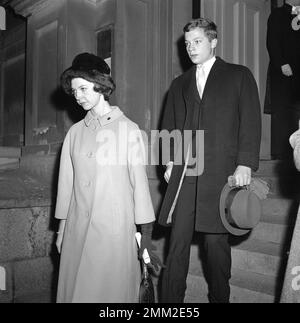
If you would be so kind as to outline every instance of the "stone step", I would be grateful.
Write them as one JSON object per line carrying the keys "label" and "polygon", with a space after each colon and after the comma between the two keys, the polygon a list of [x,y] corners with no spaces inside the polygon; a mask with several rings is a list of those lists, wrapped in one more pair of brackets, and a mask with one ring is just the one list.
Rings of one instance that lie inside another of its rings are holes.
{"label": "stone step", "polygon": [[[251,239],[253,240],[247,240],[241,243],[232,246],[231,255],[232,253],[232,268],[248,271],[249,272],[277,277],[281,271],[286,254],[282,249],[284,249],[279,244]],[[201,275],[202,270],[201,257],[201,249],[196,245],[192,245],[191,249],[189,273],[199,275]],[[234,240],[233,243],[237,243]]]}
{"label": "stone step", "polygon": [[[250,273],[253,273],[271,276],[275,278],[281,275],[287,259],[287,246],[270,241],[265,241],[251,237],[243,236],[241,237],[231,237],[230,241],[232,246],[232,268],[235,269],[244,270]],[[197,243],[191,245],[189,274],[201,275],[202,269],[201,259],[202,255],[202,246]],[[162,253],[162,247],[155,243],[158,248],[158,254],[163,260]],[[276,239],[276,232],[270,239]]]}
{"label": "stone step", "polygon": [[270,191],[270,193],[276,195],[287,198],[294,198],[294,197],[299,195],[300,179],[299,173],[291,176],[260,176],[259,178],[263,180],[268,184]]}
{"label": "stone step", "polygon": [[33,155],[25,155],[21,157],[20,164],[20,169],[23,171],[33,175],[33,176],[37,176],[41,178],[46,182],[51,183],[56,188],[57,182],[55,181],[53,182],[54,177],[56,179],[58,174],[59,164],[58,155],[37,155],[31,154]]}
{"label": "stone step", "polygon": [[277,176],[282,175],[280,176],[295,174],[293,173],[297,173],[297,171],[292,160],[291,161],[271,160],[260,160],[259,165],[259,169],[255,172],[252,174],[255,176]]}
{"label": "stone step", "polygon": [[249,236],[249,239],[253,239],[276,243],[280,244],[280,243],[284,244],[287,238],[287,234],[291,232],[291,226],[284,224],[279,224],[261,221],[258,224],[251,232]]}
{"label": "stone step", "polygon": [[0,157],[0,170],[7,170],[18,169],[20,165],[20,162],[19,158],[12,158],[4,157]]}
{"label": "stone step", "polygon": [[[230,286],[231,290],[230,301],[232,303],[273,303],[275,299],[274,294],[274,280],[268,276],[255,274],[243,271],[232,270],[232,277],[230,281]],[[207,290],[207,284],[203,276],[188,274],[187,281],[187,287],[185,299],[185,303],[208,303]]]}
{"label": "stone step", "polygon": [[[233,303],[263,303],[265,302],[270,303],[274,302],[276,293],[276,277],[259,274],[237,269],[238,268],[232,268],[231,273],[232,276],[230,280],[231,294],[230,301]],[[196,271],[190,268],[187,280],[187,287],[185,299],[185,303],[208,303],[207,290],[207,284],[200,266],[199,265]],[[152,276],[155,294],[155,302],[159,301],[157,289],[158,281],[158,276]]]}
{"label": "stone step", "polygon": [[21,148],[19,147],[12,147],[0,146],[0,158],[20,158],[21,156]]}
{"label": "stone step", "polygon": [[[285,254],[282,246],[276,243],[262,241],[254,239],[250,239],[238,244],[236,241],[232,241],[232,268],[249,271],[249,272],[277,277],[281,269],[282,263],[282,257],[287,255]],[[202,269],[201,260],[201,249],[196,245],[192,245],[190,257],[190,268],[189,272],[195,274],[200,274]]]}
{"label": "stone step", "polygon": [[13,301],[13,303],[55,303],[55,296],[53,291],[48,289],[47,289],[36,292],[30,293],[16,297]]}
{"label": "stone step", "polygon": [[269,194],[267,198],[262,201],[262,220],[269,222],[281,224],[290,224],[292,219],[297,213],[299,203],[298,199],[284,198],[273,194]]}
{"label": "stone step", "polygon": [[[286,255],[285,250],[280,244],[258,240],[253,237],[248,237],[246,241],[238,242],[239,236],[232,245],[232,267],[231,290],[231,302],[255,302],[260,303],[269,302],[273,302],[281,285],[281,276],[282,268],[285,268]],[[207,288],[206,283],[203,277],[203,273],[201,259],[201,249],[198,245],[193,243],[191,248],[189,274],[187,282],[188,287],[186,295],[186,302],[208,302],[207,295]],[[154,244],[158,247],[158,254],[162,259],[162,249],[165,241],[161,239]]]}
{"label": "stone step", "polygon": [[[254,303],[274,302],[276,291],[279,287],[280,281],[279,282],[275,273],[279,271],[279,263],[280,259],[279,255],[280,251],[272,244],[263,243],[263,248],[260,246],[261,242],[257,241],[248,241],[232,248],[232,277],[230,281],[231,289],[231,303],[241,302]],[[185,302],[208,302],[207,295],[207,285],[204,276],[197,246],[192,246],[190,260],[189,276],[187,282],[188,287]]]}
{"label": "stone step", "polygon": [[282,268],[284,262],[286,258],[287,254],[284,248],[279,244],[271,242],[267,242],[254,239],[250,239],[243,242],[232,247],[232,267],[254,273],[273,276],[278,277]]}

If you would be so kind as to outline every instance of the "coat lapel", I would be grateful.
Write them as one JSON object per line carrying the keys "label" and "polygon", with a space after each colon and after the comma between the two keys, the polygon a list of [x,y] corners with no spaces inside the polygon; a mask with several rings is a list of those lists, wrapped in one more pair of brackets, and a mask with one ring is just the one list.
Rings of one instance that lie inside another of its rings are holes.
{"label": "coat lapel", "polygon": [[224,68],[226,63],[220,58],[216,56],[216,61],[212,67],[206,82],[204,90],[202,97],[202,103],[203,103],[209,98],[214,98],[215,94],[216,94],[216,90],[218,86],[218,78],[220,70]]}
{"label": "coat lapel", "polygon": [[220,58],[216,56],[216,61],[212,67],[206,82],[203,94],[202,99],[200,98],[197,87],[196,82],[196,65],[192,67],[186,75],[184,82],[183,89],[183,96],[185,101],[186,111],[186,118],[184,126],[184,129],[192,129],[194,114],[194,109],[199,107],[199,105],[203,105],[207,99],[213,99],[215,96],[218,80],[219,73],[227,64]]}
{"label": "coat lapel", "polygon": [[186,117],[184,127],[184,129],[191,129],[194,115],[194,109],[198,106],[200,105],[201,101],[198,91],[196,83],[196,66],[195,64],[186,75],[186,77],[183,84],[183,88],[182,90],[185,103],[186,113]]}
{"label": "coat lapel", "polygon": [[197,89],[196,80],[196,65],[194,65],[188,72],[186,75],[184,82],[183,89],[183,96],[187,106],[187,108],[191,108],[195,102],[200,103],[201,100]]}

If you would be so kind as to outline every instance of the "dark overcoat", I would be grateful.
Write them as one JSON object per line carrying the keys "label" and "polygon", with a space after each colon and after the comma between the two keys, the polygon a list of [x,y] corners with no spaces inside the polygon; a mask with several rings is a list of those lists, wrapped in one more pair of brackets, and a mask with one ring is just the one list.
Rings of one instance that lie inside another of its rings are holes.
{"label": "dark overcoat", "polygon": [[[270,59],[269,72],[269,85],[270,111],[272,115],[271,130],[271,154],[275,157],[287,157],[292,153],[288,141],[289,136],[298,128],[298,112],[300,104],[300,92],[299,88],[300,84],[300,29],[296,28],[296,31],[293,27],[293,22],[298,17],[292,14],[292,5],[285,4],[281,7],[274,9],[268,19],[267,38],[267,47]],[[285,76],[282,72],[281,67],[286,64],[290,65],[293,72],[293,76]]]}
{"label": "dark overcoat", "polygon": [[[288,4],[285,4],[281,7],[274,9],[268,19],[267,38],[267,47],[270,59],[271,94],[271,101],[272,109],[275,109],[283,104],[285,106],[299,100],[300,100],[299,81],[300,83],[300,29],[294,29],[292,24],[297,15],[292,15],[292,6]],[[282,65],[290,64],[294,75],[289,77],[283,75],[281,68]]]}
{"label": "dark overcoat", "polygon": [[[248,68],[240,65],[230,64],[217,57],[208,77],[201,100],[196,87],[196,65],[171,83],[162,124],[162,128],[171,131],[175,129],[183,130],[204,130],[204,169],[202,175],[195,177],[197,191],[196,206],[196,218],[195,231],[218,233],[227,232],[222,224],[219,215],[219,203],[220,193],[227,180],[228,176],[233,174],[238,164],[250,167],[254,171],[258,169],[261,132],[261,112],[257,86],[254,77]],[[174,165],[159,216],[159,223],[167,226],[167,219],[178,189],[184,165]],[[196,202],[187,200],[186,203],[192,203]],[[176,146],[174,153],[176,157]]]}

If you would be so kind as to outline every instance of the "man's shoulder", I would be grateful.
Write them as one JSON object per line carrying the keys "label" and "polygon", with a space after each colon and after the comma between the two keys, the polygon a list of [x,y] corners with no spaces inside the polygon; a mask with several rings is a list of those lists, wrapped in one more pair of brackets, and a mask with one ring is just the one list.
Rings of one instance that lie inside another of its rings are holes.
{"label": "man's shoulder", "polygon": [[191,77],[191,76],[195,71],[195,67],[194,65],[191,67],[186,71],[179,75],[174,78],[175,83],[176,82],[180,82],[186,79],[187,78]]}
{"label": "man's shoulder", "polygon": [[227,70],[227,72],[235,73],[240,74],[247,73],[251,72],[248,67],[247,67],[244,65],[234,63],[223,61],[223,68]]}

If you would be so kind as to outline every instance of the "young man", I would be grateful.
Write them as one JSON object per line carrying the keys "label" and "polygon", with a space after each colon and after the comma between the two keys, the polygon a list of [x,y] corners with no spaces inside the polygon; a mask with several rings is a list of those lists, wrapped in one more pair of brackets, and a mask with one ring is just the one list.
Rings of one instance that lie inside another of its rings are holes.
{"label": "young man", "polygon": [[[257,86],[251,73],[246,67],[227,63],[220,58],[215,56],[215,49],[217,45],[217,26],[208,19],[199,18],[188,23],[184,28],[184,33],[187,52],[194,66],[185,73],[174,80],[171,85],[161,128],[171,131],[175,129],[183,130],[204,130],[204,170],[200,176],[185,176],[182,182],[182,175],[187,167],[169,161],[165,175],[165,179],[169,182],[168,187],[159,216],[159,224],[167,225],[176,194],[178,198],[175,209],[172,215],[172,230],[169,251],[166,262],[166,268],[163,273],[161,302],[183,302],[186,288],[186,280],[189,264],[190,247],[194,231],[202,232],[203,236],[206,255],[206,267],[208,275],[209,298],[210,302],[229,302],[230,292],[229,282],[231,267],[231,252],[228,240],[228,233],[221,222],[219,214],[219,200],[221,191],[227,180],[228,176],[234,174],[237,186],[249,185],[251,178],[251,170],[258,169],[261,131],[261,114]],[[172,155],[176,156],[176,146]]]}
{"label": "young man", "polygon": [[300,0],[287,0],[283,6],[273,10],[268,20],[267,39],[267,47],[270,58],[270,92],[271,114],[271,154],[274,159],[284,159],[292,157],[292,151],[288,142],[289,137],[298,127],[298,120],[300,116],[300,93],[299,89],[300,79],[300,19],[296,16],[300,16],[300,7]]}

